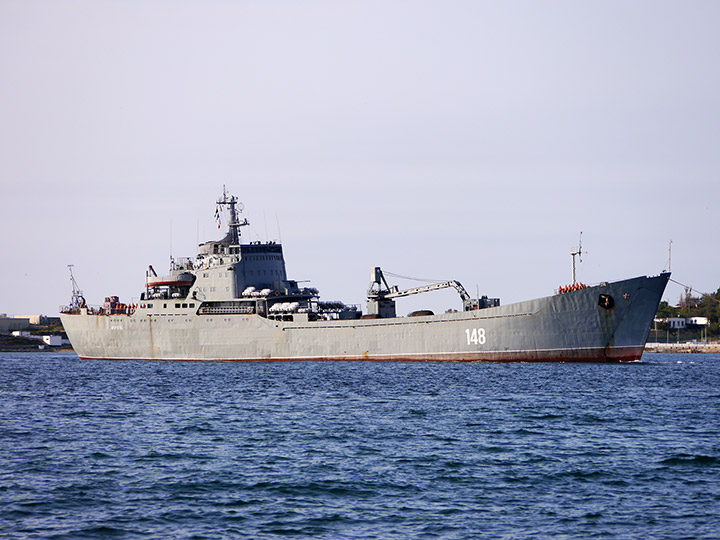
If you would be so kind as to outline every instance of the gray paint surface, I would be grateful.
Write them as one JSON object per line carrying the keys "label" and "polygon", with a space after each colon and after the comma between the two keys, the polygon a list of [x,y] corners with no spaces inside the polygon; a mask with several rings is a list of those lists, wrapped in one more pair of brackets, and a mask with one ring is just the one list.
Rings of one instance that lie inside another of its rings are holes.
{"label": "gray paint surface", "polygon": [[[294,314],[293,321],[272,320],[256,314],[199,315],[192,309],[137,309],[133,315],[92,315],[85,312],[62,315],[63,324],[78,355],[84,358],[181,360],[318,360],[335,359],[360,360],[552,361],[635,360],[641,355],[655,313],[669,276],[664,274],[656,277],[640,277],[524,302],[480,310],[408,318],[311,321],[303,314]],[[611,310],[599,306],[600,294],[612,296],[616,304]]]}
{"label": "gray paint surface", "polygon": [[226,193],[216,203],[229,207],[231,217],[225,238],[201,244],[195,259],[173,260],[169,275],[158,277],[151,267],[139,305],[125,306],[110,298],[101,310],[93,310],[76,303],[62,312],[62,323],[75,350],[81,358],[180,360],[353,360],[546,361],[624,361],[640,359],[652,320],[669,278],[668,273],[653,278],[641,277],[576,290],[515,304],[476,309],[478,299],[465,301],[466,311],[424,316],[395,317],[394,301],[389,293],[383,298],[388,310],[371,309],[381,292],[368,290],[369,318],[360,318],[360,312],[339,302],[321,302],[316,288],[300,287],[296,281],[287,279],[282,246],[276,242],[240,244],[240,228],[248,224],[239,218],[237,198]]}

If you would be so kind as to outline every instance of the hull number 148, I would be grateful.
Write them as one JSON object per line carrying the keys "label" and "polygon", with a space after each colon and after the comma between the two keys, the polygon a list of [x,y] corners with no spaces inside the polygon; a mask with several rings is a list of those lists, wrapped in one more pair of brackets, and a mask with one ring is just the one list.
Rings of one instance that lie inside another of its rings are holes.
{"label": "hull number 148", "polygon": [[486,343],[486,334],[484,328],[474,328],[472,329],[466,329],[465,331],[467,338],[467,344],[482,345]]}

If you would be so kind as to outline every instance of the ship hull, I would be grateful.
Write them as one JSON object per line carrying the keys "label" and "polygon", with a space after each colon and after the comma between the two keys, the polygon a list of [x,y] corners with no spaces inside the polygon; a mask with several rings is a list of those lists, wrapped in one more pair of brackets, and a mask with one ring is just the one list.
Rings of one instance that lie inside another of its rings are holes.
{"label": "ship hull", "polygon": [[651,324],[669,277],[664,274],[654,277],[639,277],[529,301],[478,310],[426,316],[379,319],[312,321],[296,313],[291,321],[274,320],[257,315],[200,315],[192,308],[139,309],[131,315],[93,315],[84,310],[78,314],[62,314],[62,322],[77,354],[84,359],[235,361],[287,361],[292,360],[508,362],[623,362],[640,360]]}

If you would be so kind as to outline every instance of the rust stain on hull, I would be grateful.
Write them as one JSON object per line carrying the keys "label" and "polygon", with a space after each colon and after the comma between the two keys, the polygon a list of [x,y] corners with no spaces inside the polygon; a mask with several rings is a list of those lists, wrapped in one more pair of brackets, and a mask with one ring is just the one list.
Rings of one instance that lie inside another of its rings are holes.
{"label": "rust stain on hull", "polygon": [[210,362],[283,362],[308,361],[371,362],[492,362],[496,363],[549,362],[584,363],[615,363],[640,361],[644,347],[627,347],[629,348],[599,349],[577,349],[561,351],[546,351],[463,353],[406,355],[379,355],[300,357],[242,358],[218,358],[214,359],[198,358],[98,358],[83,356],[79,358],[86,360],[144,360]]}

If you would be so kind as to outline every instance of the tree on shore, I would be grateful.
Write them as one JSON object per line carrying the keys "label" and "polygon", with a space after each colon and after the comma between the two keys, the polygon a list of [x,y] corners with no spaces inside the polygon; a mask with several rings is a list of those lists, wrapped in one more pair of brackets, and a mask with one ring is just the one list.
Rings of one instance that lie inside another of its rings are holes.
{"label": "tree on shore", "polygon": [[[709,339],[720,337],[720,288],[713,294],[692,295],[693,289],[686,288],[684,294],[680,299],[678,306],[671,306],[663,300],[657,308],[656,319],[704,317],[708,319],[707,335]],[[698,326],[691,326],[682,331],[687,339],[700,338],[705,329]],[[666,331],[670,330],[667,323],[658,323],[657,330]],[[671,330],[672,335],[676,334]]]}

